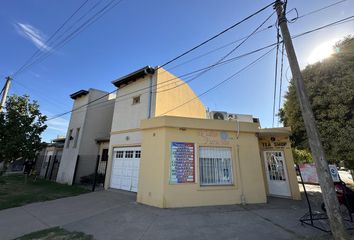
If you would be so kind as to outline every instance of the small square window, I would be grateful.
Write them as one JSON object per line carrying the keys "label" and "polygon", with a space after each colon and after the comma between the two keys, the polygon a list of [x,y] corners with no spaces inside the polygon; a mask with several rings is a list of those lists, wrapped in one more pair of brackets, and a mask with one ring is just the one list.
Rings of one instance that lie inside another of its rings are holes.
{"label": "small square window", "polygon": [[135,151],[135,158],[141,158],[141,151]]}
{"label": "small square window", "polygon": [[125,151],[125,158],[133,158],[133,155],[134,151]]}
{"label": "small square window", "polygon": [[117,151],[116,154],[116,158],[123,158],[123,155],[124,151]]}
{"label": "small square window", "polygon": [[140,96],[135,96],[137,97],[133,97],[133,103],[132,104],[134,105],[140,103]]}

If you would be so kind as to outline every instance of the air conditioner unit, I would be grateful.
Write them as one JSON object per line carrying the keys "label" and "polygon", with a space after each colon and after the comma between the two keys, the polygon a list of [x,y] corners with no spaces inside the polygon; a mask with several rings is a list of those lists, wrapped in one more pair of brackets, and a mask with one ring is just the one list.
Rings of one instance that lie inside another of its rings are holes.
{"label": "air conditioner unit", "polygon": [[227,116],[228,116],[227,119],[230,120],[237,120],[237,115],[235,114],[228,113]]}
{"label": "air conditioner unit", "polygon": [[210,111],[212,112],[209,112],[209,119],[220,120],[228,120],[228,116],[227,112],[214,111]]}

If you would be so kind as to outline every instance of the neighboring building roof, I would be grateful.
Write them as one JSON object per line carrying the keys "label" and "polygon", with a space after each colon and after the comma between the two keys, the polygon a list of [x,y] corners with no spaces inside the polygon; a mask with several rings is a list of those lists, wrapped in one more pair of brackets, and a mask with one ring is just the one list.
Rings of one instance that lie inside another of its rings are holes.
{"label": "neighboring building roof", "polygon": [[291,128],[289,127],[282,127],[280,128],[268,128],[260,129],[258,133],[258,136],[262,137],[273,136],[279,136],[283,135],[290,136],[291,134]]}
{"label": "neighboring building roof", "polygon": [[89,92],[90,91],[84,90],[80,90],[70,95],[71,98],[75,100],[76,98],[87,95]]}
{"label": "neighboring building roof", "polygon": [[57,138],[52,140],[52,142],[57,143],[64,143],[65,141],[65,137],[59,137]]}
{"label": "neighboring building roof", "polygon": [[146,66],[134,72],[120,78],[116,80],[112,81],[112,84],[119,88],[121,85],[130,83],[131,82],[136,81],[137,79],[145,77],[147,75],[156,73],[154,68],[149,66]]}

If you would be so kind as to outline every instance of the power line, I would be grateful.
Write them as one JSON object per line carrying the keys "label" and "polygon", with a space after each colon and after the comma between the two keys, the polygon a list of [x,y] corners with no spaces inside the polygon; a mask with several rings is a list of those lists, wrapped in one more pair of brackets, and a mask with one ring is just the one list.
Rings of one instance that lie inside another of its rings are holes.
{"label": "power line", "polygon": [[299,16],[296,18],[298,19],[308,16],[321,11],[329,8],[339,4],[348,1],[346,0],[342,0],[338,1],[334,3],[323,7],[309,12]]}
{"label": "power line", "polygon": [[[67,108],[68,106],[64,104],[60,101],[56,101],[50,98],[46,97],[46,95],[41,92],[38,91],[38,89],[36,89],[38,93],[39,94],[33,94],[35,95],[42,99],[48,101],[46,102],[50,102],[50,103],[59,107],[62,109],[63,109],[63,107]],[[20,82],[16,81],[13,81],[13,83],[14,83],[21,87],[25,89],[30,90],[28,87]]]}
{"label": "power line", "polygon": [[[333,26],[348,22],[352,20],[354,20],[354,15],[347,17],[337,21],[322,26],[305,32],[298,34],[295,35],[291,38],[293,39],[309,34],[313,32],[317,31]],[[75,111],[90,104],[106,97],[110,94],[115,92],[118,90],[114,90],[114,91],[108,93],[100,97],[89,102],[88,103],[77,108],[54,116],[48,119],[47,121],[53,120],[54,119],[65,115]],[[274,43],[269,45],[251,52],[249,53],[253,53],[276,45],[278,43]],[[125,96],[144,90],[144,89],[140,89],[124,95]],[[222,64],[226,62],[230,61],[230,58],[229,60],[225,60]],[[144,88],[147,89],[150,87],[146,87],[148,88]],[[233,58],[236,59],[236,58],[237,57]],[[172,78],[175,79],[177,78]]]}
{"label": "power line", "polygon": [[[167,70],[171,70],[176,68],[193,61],[210,54],[224,48],[229,46],[242,40],[246,38],[247,36],[241,38],[228,43],[217,48],[195,57],[170,68],[167,68]],[[288,14],[293,11],[296,11],[297,15],[296,17],[291,19],[290,21],[293,22],[298,19],[308,16],[321,11],[339,4],[349,0],[342,0],[337,2],[336,2],[327,6],[311,11],[300,16],[298,14],[296,8],[294,8],[288,11],[287,14]],[[272,24],[256,32],[256,33],[260,33],[273,27],[277,25],[276,24]]]}
{"label": "power line", "polygon": [[[225,48],[231,45],[241,41],[247,38],[247,36],[245,36],[243,37],[238,39],[223,45],[219,47],[202,54],[195,57],[189,60],[183,62],[172,67],[166,69],[169,71],[173,69],[177,68],[188,63],[203,57],[217,51]],[[257,34],[267,30],[275,26],[273,24],[261,29],[256,32],[255,34]]]}
{"label": "power line", "polygon": [[337,21],[330,23],[314,29],[304,32],[300,34],[295,35],[293,38],[295,38],[311,33],[328,27],[336,25],[343,23],[344,23],[354,20],[354,15],[347,17]]}
{"label": "power line", "polygon": [[279,28],[277,28],[277,33],[276,31],[277,36],[276,37],[277,41],[276,50],[275,69],[274,80],[274,91],[273,102],[273,106],[272,127],[274,127],[275,109],[276,95],[277,84],[278,62],[278,57],[279,45],[280,39]]}
{"label": "power line", "polygon": [[[99,19],[105,14],[116,6],[122,2],[122,0],[118,1],[119,2],[114,3],[115,0],[112,0],[102,8],[98,12],[92,16],[85,22],[72,32],[63,40],[55,45],[52,49],[57,48],[57,49],[61,48],[65,45],[75,37]],[[52,52],[41,53],[39,49],[38,49],[27,62],[28,63],[33,57],[37,55],[39,57],[33,61],[29,64],[25,65],[25,63],[15,74],[17,75],[29,69],[33,65],[42,61],[52,54]],[[77,14],[80,9],[88,2],[86,0],[56,31],[46,42],[47,44],[51,40],[55,41],[59,39],[63,36],[63,34],[58,37],[60,38],[53,38],[69,21],[73,16]],[[96,8],[99,2],[92,7],[83,15],[80,17],[79,21],[75,22],[74,24],[70,26],[69,30],[78,22],[91,11]],[[23,87],[29,89],[25,85],[21,84]],[[65,34],[69,29],[66,29]],[[44,99],[43,94],[41,95]],[[39,52],[39,54],[35,54]],[[19,84],[18,80],[17,82]]]}
{"label": "power line", "polygon": [[[167,84],[167,83],[176,79],[179,79],[185,76],[197,73],[201,71],[198,75],[189,80],[185,81],[182,83],[176,86],[166,89],[159,91],[154,92],[154,93],[158,93],[162,92],[169,91],[176,88],[186,84],[194,80],[211,69],[217,66],[227,64],[241,58],[255,53],[270,47],[274,46],[276,44],[271,44],[267,46],[263,47],[247,53],[231,58],[227,60],[223,61],[225,58],[229,56],[255,33],[257,32],[259,28],[265,24],[275,12],[273,12],[270,16],[266,18],[264,22],[260,25],[250,34],[245,38],[243,42],[242,42],[232,50],[229,52],[215,63],[204,68],[196,70],[192,72],[176,77],[173,78],[161,83],[153,85],[152,87],[154,87],[158,85],[162,85]],[[123,97],[129,95],[139,92],[140,94],[144,94],[148,92],[140,93],[140,91],[145,90],[151,88],[149,87],[151,86],[136,90],[119,97]],[[103,98],[108,95],[112,93],[117,90],[113,90],[115,91],[109,93],[101,97]],[[98,102],[100,103],[95,103],[98,105],[103,103],[105,102]],[[59,117],[61,116],[55,116],[54,118]],[[47,120],[52,120],[52,118],[50,119]],[[126,99],[122,99],[122,101],[124,100]]]}
{"label": "power line", "polygon": [[[209,54],[237,42],[242,40],[246,38],[248,36],[246,36],[223,46],[196,57],[195,58],[168,69],[168,70],[173,69],[182,65]],[[98,6],[99,2],[92,7],[84,14],[72,25],[61,35],[56,39],[56,40],[60,39],[63,35],[71,29],[79,22],[90,12]],[[50,41],[53,37],[53,35],[55,36],[57,32],[59,32],[68,21],[87,3],[88,0],[86,0],[62,25],[62,26],[58,28],[56,32],[46,41],[46,43]],[[303,15],[296,17],[296,19],[304,17],[310,15],[328,8],[348,0],[343,0],[332,4],[313,11],[307,13]],[[113,8],[121,2],[119,1],[108,9],[105,10],[101,16],[99,16],[95,19],[94,19],[92,23],[88,25],[78,32],[78,34],[79,34],[96,21]],[[33,65],[38,62],[45,60],[49,55],[47,55],[33,63],[29,66],[27,68],[31,67]],[[256,32],[257,33],[264,31],[271,28],[272,27],[276,25],[274,24],[267,27]],[[69,39],[69,41],[71,40],[76,36],[74,36]],[[60,48],[64,46],[67,42],[65,42]],[[292,11],[295,9],[291,9],[288,13]],[[38,48],[37,53],[40,52]],[[213,36],[216,38],[217,36],[218,35]],[[192,52],[195,49],[191,49]],[[225,29],[224,31],[228,30],[229,29]],[[25,64],[20,68],[21,69]],[[232,28],[233,26],[229,27]],[[199,45],[203,45],[203,42],[202,44]],[[109,3],[110,4],[113,2]],[[235,25],[238,23],[234,24]]]}
{"label": "power line", "polygon": [[[56,35],[77,13],[87,4],[88,0],[86,0],[65,20],[63,24],[58,28],[57,29],[44,43],[44,44],[48,44],[51,39],[56,36]],[[24,67],[25,66],[35,57],[36,57],[39,52],[43,49],[39,48],[33,54],[17,71],[13,74],[13,76],[17,75],[17,73],[21,71]]]}
{"label": "power line", "polygon": [[[281,54],[281,60],[280,77],[280,81],[279,92],[278,109],[278,113],[281,107],[282,91],[283,72],[284,58],[285,48],[284,50],[285,46],[283,41],[282,45]],[[280,122],[278,119],[278,123]]]}
{"label": "power line", "polygon": [[227,28],[210,38],[206,40],[192,48],[188,50],[174,58],[166,62],[160,66],[158,67],[161,68],[173,62],[182,57],[195,50],[209,42],[215,39],[221,35],[225,33],[239,25],[244,22],[263,11],[274,4],[276,2],[273,2],[260,9],[254,13],[250,15],[238,22]]}
{"label": "power line", "polygon": [[230,76],[217,84],[208,89],[202,93],[191,99],[167,111],[162,114],[158,115],[161,116],[166,115],[166,114],[179,108],[195,100],[200,98],[202,96],[207,94],[218,87],[232,79],[237,75],[253,65],[264,57],[272,51],[275,49],[273,48],[255,60],[250,63],[246,66]]}
{"label": "power line", "polygon": [[[74,30],[63,39],[54,45],[53,48],[57,50],[63,47],[70,41],[86,29],[103,16],[109,11],[122,2],[122,0],[118,1],[119,2],[113,3],[117,0],[112,0],[108,3],[88,19],[82,24]],[[25,67],[19,72],[16,74],[19,74],[29,69],[33,65],[43,61],[44,60],[54,52],[52,51],[50,52],[42,53],[42,55],[35,60],[33,61]]]}
{"label": "power line", "polygon": [[[89,102],[88,103],[73,109],[60,114],[58,114],[46,120],[49,121],[55,119],[70,113],[78,110],[100,100],[117,91],[117,89],[114,90],[105,94],[100,97]],[[266,46],[252,51],[235,57],[228,59],[217,64],[219,65],[223,65],[234,61],[243,57],[245,57],[258,52],[266,49],[270,47],[275,46],[275,44],[271,44]],[[209,67],[204,67],[200,69],[181,75],[180,76],[169,79],[167,81],[157,84],[152,85],[152,87],[158,86],[174,80],[177,79],[197,73],[206,69],[210,68],[212,66],[207,66]],[[144,90],[150,89],[150,86],[148,86],[125,94],[118,97],[116,98],[121,98],[127,96],[137,93],[139,93]],[[100,104],[102,103],[98,103],[96,104]]]}
{"label": "power line", "polygon": [[195,77],[178,85],[168,89],[165,89],[157,92],[163,92],[171,90],[180,86],[188,83],[193,81],[212,69],[221,62],[233,53],[241,46],[251,37],[274,15],[275,11],[274,10],[273,13],[268,16],[257,28],[253,31],[239,44],[230,51],[216,62],[207,69],[199,74]]}

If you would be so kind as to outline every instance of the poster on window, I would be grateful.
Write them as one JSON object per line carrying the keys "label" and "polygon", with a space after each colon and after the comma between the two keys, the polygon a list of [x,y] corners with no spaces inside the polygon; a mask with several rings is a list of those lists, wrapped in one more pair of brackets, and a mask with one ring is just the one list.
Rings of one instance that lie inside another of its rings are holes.
{"label": "poster on window", "polygon": [[195,182],[195,143],[177,142],[171,142],[170,157],[170,184],[191,183]]}

